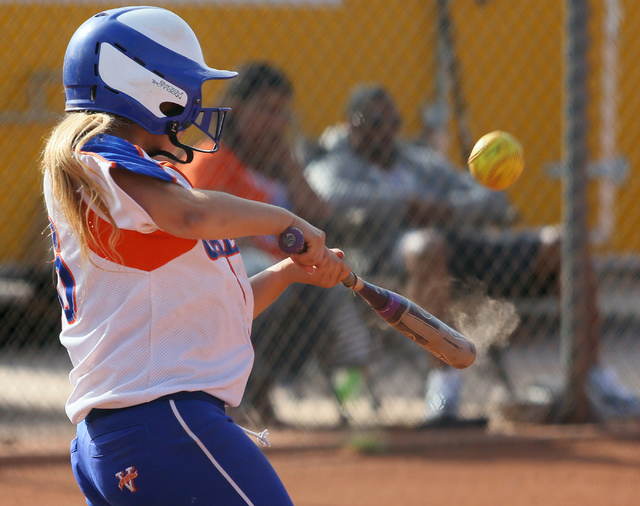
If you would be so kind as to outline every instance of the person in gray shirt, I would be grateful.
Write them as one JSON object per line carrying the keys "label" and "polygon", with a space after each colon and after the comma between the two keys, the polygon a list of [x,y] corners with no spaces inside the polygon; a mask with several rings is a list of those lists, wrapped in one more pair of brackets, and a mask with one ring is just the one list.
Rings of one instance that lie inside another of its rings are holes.
{"label": "person in gray shirt", "polygon": [[[346,123],[326,130],[320,141],[326,153],[306,166],[305,175],[312,188],[331,205],[334,217],[341,218],[329,227],[337,234],[356,271],[379,278],[440,318],[448,320],[453,295],[470,286],[486,290],[491,296],[506,297],[539,293],[556,288],[560,261],[560,233],[552,226],[515,232],[508,227],[515,222],[517,214],[504,193],[491,191],[477,183],[468,172],[461,171],[434,149],[399,139],[401,117],[393,98],[382,86],[375,84],[356,88],[348,102]],[[469,421],[458,418],[460,383],[459,372],[438,362],[427,378],[425,427],[466,426]],[[471,423],[483,424],[482,419]]]}

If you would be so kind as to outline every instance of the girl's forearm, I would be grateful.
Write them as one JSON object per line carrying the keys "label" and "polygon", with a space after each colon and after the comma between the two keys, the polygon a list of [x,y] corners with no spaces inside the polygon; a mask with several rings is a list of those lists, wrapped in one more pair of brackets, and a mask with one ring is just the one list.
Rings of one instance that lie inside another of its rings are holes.
{"label": "girl's forearm", "polygon": [[297,281],[301,273],[309,277],[309,274],[301,271],[295,265],[291,259],[288,258],[249,278],[252,287],[254,298],[254,310],[253,315],[254,319],[280,296],[290,284]]}

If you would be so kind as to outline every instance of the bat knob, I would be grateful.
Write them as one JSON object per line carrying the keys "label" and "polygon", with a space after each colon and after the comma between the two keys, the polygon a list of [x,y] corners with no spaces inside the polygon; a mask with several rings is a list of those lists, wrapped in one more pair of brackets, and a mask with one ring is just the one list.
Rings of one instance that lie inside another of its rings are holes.
{"label": "bat knob", "polygon": [[284,232],[279,235],[278,242],[279,248],[285,253],[289,255],[302,253],[305,249],[304,237],[302,233],[298,228],[290,227],[285,230]]}

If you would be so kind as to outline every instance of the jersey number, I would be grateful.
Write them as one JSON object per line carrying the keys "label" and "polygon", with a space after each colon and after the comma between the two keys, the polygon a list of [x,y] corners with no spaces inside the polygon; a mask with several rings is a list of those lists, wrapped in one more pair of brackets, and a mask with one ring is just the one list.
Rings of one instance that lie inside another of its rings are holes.
{"label": "jersey number", "polygon": [[57,231],[50,217],[49,224],[52,234],[53,247],[55,256],[55,266],[58,280],[57,285],[57,290],[58,298],[62,307],[63,312],[68,323],[74,323],[76,316],[76,285],[74,277],[72,273],[60,255],[61,250]]}

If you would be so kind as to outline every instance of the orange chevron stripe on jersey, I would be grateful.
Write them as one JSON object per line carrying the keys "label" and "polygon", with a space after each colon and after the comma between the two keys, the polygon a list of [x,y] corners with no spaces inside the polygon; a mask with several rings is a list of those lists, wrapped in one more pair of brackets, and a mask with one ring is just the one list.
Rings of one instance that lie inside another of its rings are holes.
{"label": "orange chevron stripe on jersey", "polygon": [[120,265],[149,272],[159,268],[176,258],[197,246],[198,240],[178,238],[160,230],[147,234],[125,229],[120,230],[121,234],[116,247],[117,254],[110,250],[108,246],[112,228],[112,224],[89,211],[89,225],[97,234],[97,242],[90,241],[90,250],[100,257]]}

